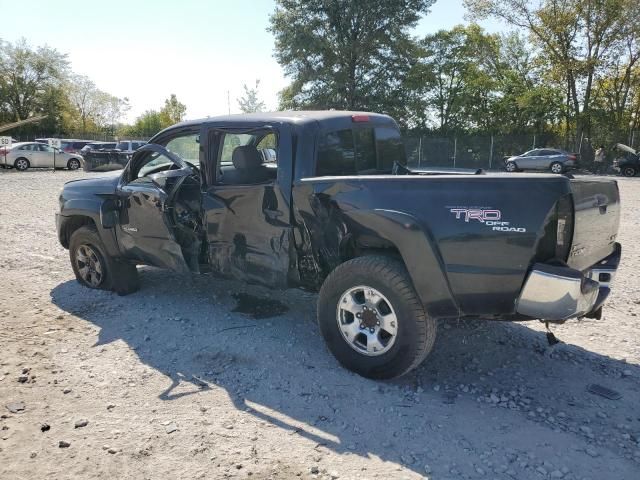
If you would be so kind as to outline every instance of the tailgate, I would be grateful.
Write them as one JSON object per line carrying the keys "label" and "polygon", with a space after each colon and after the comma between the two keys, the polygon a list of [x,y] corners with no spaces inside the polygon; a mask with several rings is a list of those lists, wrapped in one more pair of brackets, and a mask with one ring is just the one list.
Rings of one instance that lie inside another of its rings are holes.
{"label": "tailgate", "polygon": [[574,225],[573,236],[570,253],[567,263],[572,267],[582,271],[587,269],[613,252],[618,231],[620,211],[620,203],[618,187],[615,180],[607,180],[575,179],[570,181],[574,204]]}

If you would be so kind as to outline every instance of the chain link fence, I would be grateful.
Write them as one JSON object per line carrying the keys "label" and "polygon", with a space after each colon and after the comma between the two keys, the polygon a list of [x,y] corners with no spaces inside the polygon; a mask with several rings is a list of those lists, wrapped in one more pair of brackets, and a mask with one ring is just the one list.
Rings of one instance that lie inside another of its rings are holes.
{"label": "chain link fence", "polygon": [[[460,168],[494,170],[502,169],[504,165],[504,158],[513,155],[518,155],[534,148],[559,148],[572,152],[576,149],[565,147],[565,141],[552,134],[538,135],[465,135],[445,137],[431,136],[409,136],[404,138],[405,148],[407,153],[408,165],[412,167],[441,168]],[[588,149],[583,143],[583,157]]]}

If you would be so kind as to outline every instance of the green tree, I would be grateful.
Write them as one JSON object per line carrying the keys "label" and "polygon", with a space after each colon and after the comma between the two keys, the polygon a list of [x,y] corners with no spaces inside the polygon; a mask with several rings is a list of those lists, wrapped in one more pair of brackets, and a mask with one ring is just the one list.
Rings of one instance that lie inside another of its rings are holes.
{"label": "green tree", "polygon": [[244,92],[243,96],[237,99],[238,105],[241,112],[245,113],[249,113],[260,112],[264,110],[265,104],[259,98],[258,90],[260,81],[257,78],[255,82],[255,87],[249,88],[245,83],[243,86]]}
{"label": "green tree", "polygon": [[639,10],[635,0],[538,0],[533,2],[529,0],[464,0],[472,16],[481,18],[494,17],[501,19],[511,25],[527,32],[550,66],[557,79],[564,84],[566,108],[566,125],[573,124],[577,142],[585,134],[590,137],[592,103],[594,95],[594,87],[598,78],[604,71],[603,65],[620,52],[620,46],[631,36],[637,36]]}
{"label": "green tree", "polygon": [[270,30],[275,36],[275,57],[283,67],[286,75],[291,78],[291,84],[280,93],[281,108],[368,109],[392,113],[401,109],[406,91],[402,88],[411,65],[414,45],[409,32],[417,23],[421,15],[426,13],[435,0],[277,0],[275,13],[270,17]]}
{"label": "green tree", "polygon": [[70,115],[72,124],[83,132],[95,130],[113,130],[113,126],[117,123],[124,113],[128,105],[127,99],[121,99],[99,89],[92,80],[85,76],[72,74],[65,85],[65,90],[71,104],[74,108]]}
{"label": "green tree", "polygon": [[171,94],[169,98],[165,100],[164,106],[159,112],[162,124],[164,128],[183,121],[185,116],[187,107],[183,103],[179,102],[175,94]]}
{"label": "green tree", "polygon": [[442,30],[419,41],[418,58],[409,76],[408,87],[415,90],[420,101],[415,103],[417,124],[424,128],[433,122],[438,130],[444,132],[463,129],[490,128],[492,102],[496,87],[494,72],[499,50],[499,37],[485,34],[478,25],[457,26],[450,30]]}
{"label": "green tree", "polygon": [[22,120],[36,114],[44,113],[51,114],[45,107],[54,89],[58,89],[69,70],[68,62],[65,55],[47,46],[34,48],[28,45],[25,39],[14,43],[0,41],[0,101],[9,120],[14,121]]}
{"label": "green tree", "polygon": [[496,81],[497,92],[492,113],[495,124],[494,131],[505,133],[520,133],[532,131],[536,133],[543,133],[559,123],[563,110],[562,86],[548,77],[548,70],[536,55],[525,38],[516,32],[500,36],[498,57],[491,72]]}
{"label": "green tree", "polygon": [[166,121],[163,121],[162,114],[156,110],[146,110],[144,113],[137,117],[132,125],[125,126],[120,129],[119,136],[140,137],[147,138],[152,136],[161,130],[167,127]]}

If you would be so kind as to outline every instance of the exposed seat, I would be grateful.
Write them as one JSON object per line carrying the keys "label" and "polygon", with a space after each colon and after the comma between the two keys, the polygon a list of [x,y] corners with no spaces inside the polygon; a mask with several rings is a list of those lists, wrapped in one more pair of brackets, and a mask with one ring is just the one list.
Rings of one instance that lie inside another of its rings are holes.
{"label": "exposed seat", "polygon": [[237,146],[233,151],[232,156],[233,168],[222,168],[223,174],[221,180],[223,184],[237,185],[248,184],[257,184],[266,182],[271,180],[273,176],[270,169],[262,164],[262,158],[255,146],[251,145]]}

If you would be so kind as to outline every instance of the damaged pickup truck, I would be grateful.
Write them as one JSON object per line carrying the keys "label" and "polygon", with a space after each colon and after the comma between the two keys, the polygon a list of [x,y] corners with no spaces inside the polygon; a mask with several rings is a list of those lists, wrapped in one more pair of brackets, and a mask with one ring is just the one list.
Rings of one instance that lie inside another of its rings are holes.
{"label": "damaged pickup truck", "polygon": [[69,250],[73,270],[80,284],[126,294],[138,289],[136,265],[150,265],[180,272],[208,273],[275,288],[299,287],[319,292],[317,315],[321,334],[340,363],[365,377],[381,379],[399,376],[419,365],[433,347],[438,319],[478,316],[489,319],[561,322],[574,317],[599,317],[622,253],[617,237],[620,209],[618,187],[613,180],[573,179],[556,175],[533,174],[513,176],[475,172],[414,171],[405,167],[405,151],[394,119],[375,113],[327,111],[323,112],[285,112],[229,116],[185,122],[162,131],[136,153],[120,175],[67,182],[61,194],[57,226],[60,243]]}

